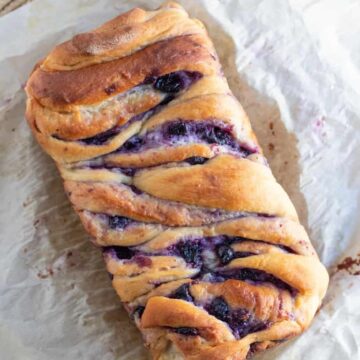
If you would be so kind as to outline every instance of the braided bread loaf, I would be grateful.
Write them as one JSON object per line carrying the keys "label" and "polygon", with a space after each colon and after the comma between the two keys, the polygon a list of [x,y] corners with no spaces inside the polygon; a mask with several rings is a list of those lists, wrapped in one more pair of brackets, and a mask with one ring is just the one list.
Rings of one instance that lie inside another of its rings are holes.
{"label": "braided bread loaf", "polygon": [[288,196],[272,175],[245,113],[232,94],[224,77],[214,48],[201,22],[189,18],[184,9],[175,3],[169,2],[156,11],[147,11],[137,8],[117,17],[91,32],[81,34],[58,46],[36,66],[26,86],[28,96],[26,117],[34,135],[46,152],[55,160],[64,181],[66,191],[85,228],[92,236],[96,245],[101,247],[113,285],[125,307],[142,333],[155,359],[228,359],[241,360],[252,354],[298,334],[308,327],[324,296],[328,282],[327,272],[319,260]]}

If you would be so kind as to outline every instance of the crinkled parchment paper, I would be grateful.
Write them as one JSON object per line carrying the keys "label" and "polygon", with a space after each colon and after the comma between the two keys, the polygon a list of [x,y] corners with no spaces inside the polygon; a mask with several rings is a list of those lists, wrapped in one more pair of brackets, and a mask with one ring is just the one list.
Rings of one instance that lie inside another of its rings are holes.
{"label": "crinkled parchment paper", "polygon": [[[359,205],[360,195],[360,4],[359,0],[223,0],[181,1],[191,15],[204,21],[215,44],[231,87],[247,112],[278,180],[282,183],[294,202],[320,256],[331,274],[330,287],[326,298],[311,328],[302,336],[258,357],[262,359],[351,360],[360,359],[360,274],[360,244]],[[147,359],[140,338],[121,306],[111,286],[99,252],[93,248],[64,194],[61,181],[51,160],[42,152],[30,133],[24,118],[25,99],[23,86],[34,64],[56,44],[81,31],[89,29],[137,5],[153,8],[159,5],[161,1],[81,0],[37,0],[0,19],[0,220],[1,242],[0,269],[0,359],[5,360],[81,360]]]}

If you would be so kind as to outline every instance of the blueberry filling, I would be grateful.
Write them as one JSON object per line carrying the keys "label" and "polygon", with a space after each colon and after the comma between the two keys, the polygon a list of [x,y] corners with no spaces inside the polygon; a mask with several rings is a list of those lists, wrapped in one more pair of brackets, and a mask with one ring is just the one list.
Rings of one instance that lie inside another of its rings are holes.
{"label": "blueberry filling", "polygon": [[236,338],[238,339],[243,337],[250,333],[258,331],[265,329],[268,325],[267,323],[256,319],[254,315],[249,311],[245,309],[231,310],[227,303],[222,297],[218,297],[213,300],[206,308],[209,313],[217,318],[222,321],[226,322],[232,330]]}
{"label": "blueberry filling", "polygon": [[171,330],[178,334],[186,336],[197,336],[199,333],[197,329],[188,327],[181,327],[177,328],[174,328]]}
{"label": "blueberry filling", "polygon": [[118,246],[109,246],[103,248],[104,253],[111,253],[115,255],[117,259],[122,260],[131,260],[137,264],[138,266],[143,267],[151,266],[152,262],[151,258],[143,254],[140,254],[136,249],[128,247]]}
{"label": "blueberry filling", "polygon": [[157,90],[168,93],[177,93],[187,88],[194,82],[198,80],[202,77],[202,74],[198,72],[180,71],[170,73],[154,79],[153,87]]}
{"label": "blueberry filling", "polygon": [[134,252],[128,247],[116,246],[110,246],[112,247],[107,247],[106,246],[105,251],[109,251],[113,250],[114,251],[117,258],[121,260],[126,260],[130,259],[134,256]]}
{"label": "blueberry filling", "polygon": [[174,299],[178,299],[190,302],[193,302],[194,300],[190,293],[189,286],[189,284],[183,284],[170,295],[169,297]]}
{"label": "blueberry filling", "polygon": [[123,173],[128,176],[134,176],[137,170],[136,168],[119,168],[119,170]]}
{"label": "blueberry filling", "polygon": [[144,194],[143,193],[143,192],[135,186],[133,185],[129,185],[129,187],[132,191],[133,192],[138,195]]}
{"label": "blueberry filling", "polygon": [[230,246],[225,244],[226,245],[221,245],[216,248],[216,252],[222,265],[226,265],[227,264],[231,261],[236,258],[242,258],[250,256],[256,255],[255,253],[251,252],[244,252],[246,251],[240,252],[235,252]]}
{"label": "blueberry filling", "polygon": [[133,222],[130,218],[119,216],[108,216],[108,224],[111,229],[123,229],[127,226],[132,222]]}
{"label": "blueberry filling", "polygon": [[126,152],[134,152],[143,151],[160,146],[166,145],[167,146],[192,142],[198,142],[210,144],[216,144],[226,146],[232,150],[238,152],[241,156],[246,157],[253,153],[257,153],[257,149],[251,149],[244,145],[241,145],[237,139],[232,135],[232,129],[230,125],[217,124],[212,120],[197,121],[189,120],[184,120],[178,119],[164,124],[154,130],[148,132],[142,137],[134,136],[127,141],[116,151],[121,153]]}
{"label": "blueberry filling", "polygon": [[205,162],[209,160],[208,158],[197,156],[193,156],[195,157],[192,157],[185,159],[185,163],[186,162],[192,165],[204,164]]}
{"label": "blueberry filling", "polygon": [[170,136],[184,136],[186,135],[188,130],[186,125],[184,122],[178,121],[176,122],[170,123],[167,129],[167,134]]}
{"label": "blueberry filling", "polygon": [[180,241],[176,246],[174,250],[188,263],[192,265],[197,266],[201,264],[202,260],[201,255],[202,249],[199,242],[193,241]]}
{"label": "blueberry filling", "polygon": [[[90,145],[102,145],[108,141],[111,138],[117,134],[126,126],[133,122],[143,120],[145,116],[149,117],[156,113],[160,108],[162,106],[167,104],[175,98],[174,94],[186,89],[202,77],[202,74],[198,72],[178,71],[155,78],[157,77],[150,77],[145,80],[143,84],[153,84],[154,89],[161,91],[168,94],[154,107],[144,112],[134,116],[123,126],[116,126],[104,132],[88,138],[80,140],[83,143]],[[110,96],[116,89],[115,83],[104,90]],[[130,144],[128,144],[129,148],[126,150],[133,150]]]}
{"label": "blueberry filling", "polygon": [[168,95],[158,104],[161,105],[165,105],[169,103],[170,102],[175,99],[175,95]]}
{"label": "blueberry filling", "polygon": [[123,144],[122,148],[128,151],[135,151],[139,149],[143,143],[143,140],[139,137],[135,135],[134,135]]}
{"label": "blueberry filling", "polygon": [[199,137],[203,139],[205,141],[210,144],[216,143],[222,145],[227,145],[233,147],[233,143],[234,141],[229,130],[226,130],[221,128],[217,126],[215,126],[212,128],[208,127],[203,129],[199,129],[198,134],[199,132]]}
{"label": "blueberry filling", "polygon": [[115,135],[121,130],[121,126],[116,126],[106,131],[92,137],[86,138],[87,139],[82,139],[81,142],[86,144],[89,145],[102,145]]}
{"label": "blueberry filling", "polygon": [[224,265],[230,262],[234,257],[235,254],[231,247],[227,245],[221,245],[216,248],[217,257],[218,256],[222,265]]}
{"label": "blueberry filling", "polygon": [[230,310],[226,302],[222,297],[219,297],[214,299],[208,308],[207,311],[212,315],[223,321],[229,321],[230,317]]}
{"label": "blueberry filling", "polygon": [[251,333],[264,330],[269,326],[269,322],[262,321],[256,318],[252,313],[245,309],[239,309],[231,313],[231,317],[228,323],[234,334],[236,338],[240,339]]}
{"label": "blueberry filling", "polygon": [[296,295],[297,290],[293,288],[288,284],[276,277],[264,271],[256,269],[248,268],[237,268],[239,269],[234,269],[223,271],[217,272],[219,279],[223,278],[223,280],[228,279],[234,279],[244,281],[251,281],[255,283],[270,283],[274,285],[280,289],[289,291],[292,295]]}
{"label": "blueberry filling", "polygon": [[256,255],[258,254],[251,252],[241,251],[243,252],[235,252],[235,258],[242,258],[251,256]]}

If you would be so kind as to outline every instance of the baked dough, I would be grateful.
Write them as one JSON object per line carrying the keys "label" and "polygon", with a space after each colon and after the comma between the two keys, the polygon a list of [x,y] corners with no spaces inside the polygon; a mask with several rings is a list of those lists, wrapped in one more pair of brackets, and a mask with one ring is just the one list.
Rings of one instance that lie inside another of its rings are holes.
{"label": "baked dough", "polygon": [[101,248],[115,289],[128,312],[142,333],[154,359],[241,360],[299,334],[308,327],[321,303],[328,285],[328,274],[318,258],[288,196],[272,175],[244,111],[232,94],[224,77],[215,50],[201,21],[190,18],[183,8],[174,2],[168,2],[155,11],[147,11],[137,8],[119,16],[91,32],[80,34],[58,46],[43,60],[38,63],[27,82],[26,91],[28,95],[26,117],[34,135],[45,151],[54,159],[63,178],[66,191],[86,230],[92,235],[94,243]]}

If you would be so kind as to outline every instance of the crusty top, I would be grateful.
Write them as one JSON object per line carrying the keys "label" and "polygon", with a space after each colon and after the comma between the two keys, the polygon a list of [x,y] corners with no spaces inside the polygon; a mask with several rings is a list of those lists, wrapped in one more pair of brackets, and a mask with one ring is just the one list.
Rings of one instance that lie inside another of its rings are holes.
{"label": "crusty top", "polygon": [[71,40],[57,46],[35,67],[27,83],[26,90],[28,96],[26,117],[34,135],[45,151],[54,159],[63,178],[66,191],[86,230],[92,235],[94,243],[101,248],[115,289],[143,336],[155,359],[225,360],[241,360],[300,333],[308,327],[324,296],[328,282],[327,272],[319,260],[288,196],[273,176],[241,105],[231,93],[212,44],[202,23],[189,17],[185,10],[175,2],[167,2],[154,12],[137,8],[119,16],[92,31],[74,36]]}

